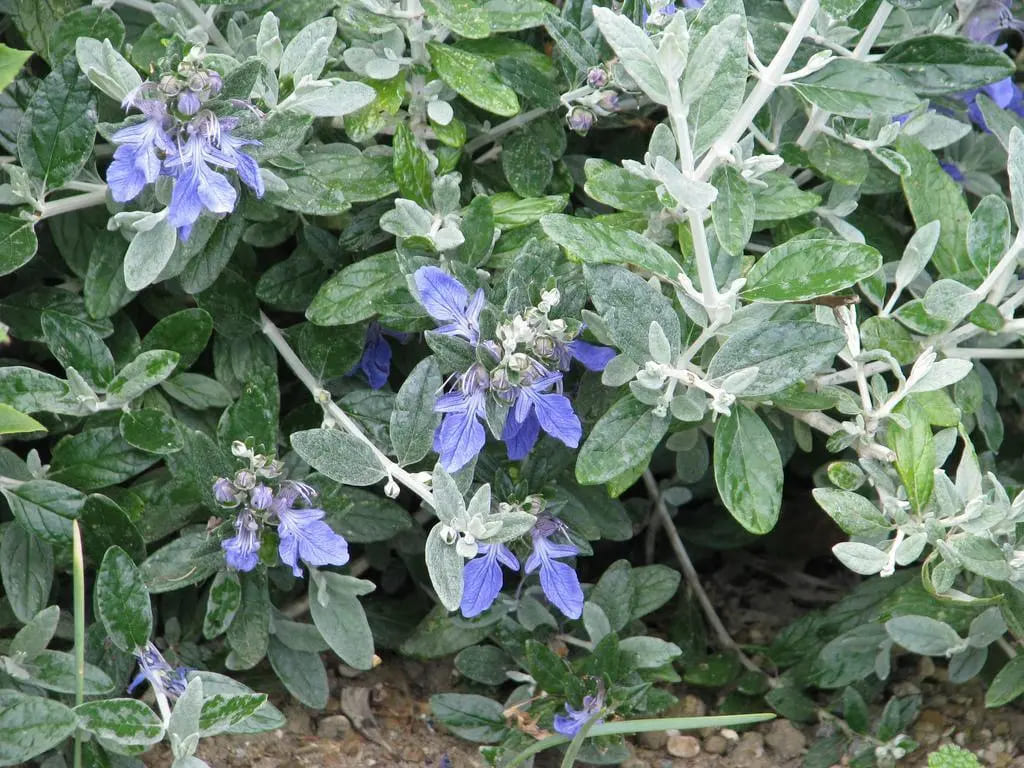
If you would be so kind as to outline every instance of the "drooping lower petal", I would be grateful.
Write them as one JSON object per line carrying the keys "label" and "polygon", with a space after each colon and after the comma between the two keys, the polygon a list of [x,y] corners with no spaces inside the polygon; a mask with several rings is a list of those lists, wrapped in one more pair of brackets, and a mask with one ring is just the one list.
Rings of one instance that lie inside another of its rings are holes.
{"label": "drooping lower petal", "polygon": [[486,611],[492,604],[501,590],[503,581],[500,567],[495,558],[489,551],[465,563],[463,570],[464,591],[460,607],[462,615],[468,618],[472,618]]}
{"label": "drooping lower petal", "polygon": [[508,458],[514,461],[522,460],[530,453],[539,437],[540,429],[540,423],[536,418],[532,411],[528,413],[525,420],[521,422],[516,419],[514,412],[510,411],[506,419],[501,438],[506,445]]}
{"label": "drooping lower petal", "polygon": [[567,564],[553,559],[547,559],[540,565],[540,579],[542,590],[549,601],[553,604],[566,616],[571,619],[578,619],[582,614],[584,598],[581,586],[575,570]]}

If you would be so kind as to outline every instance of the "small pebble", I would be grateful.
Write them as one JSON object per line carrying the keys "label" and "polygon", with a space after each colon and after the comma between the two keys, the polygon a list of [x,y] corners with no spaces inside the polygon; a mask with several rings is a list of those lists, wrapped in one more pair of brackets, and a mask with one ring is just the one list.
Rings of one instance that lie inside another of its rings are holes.
{"label": "small pebble", "polygon": [[699,741],[693,736],[677,734],[669,737],[667,744],[667,752],[674,757],[689,758],[695,757],[701,752],[701,747]]}
{"label": "small pebble", "polygon": [[664,731],[652,731],[639,734],[636,740],[644,747],[656,751],[660,751],[664,749],[669,739],[669,734]]}
{"label": "small pebble", "polygon": [[806,748],[806,736],[788,720],[776,720],[771,723],[768,733],[764,740],[767,745],[781,758],[788,759],[796,757],[802,754]]}
{"label": "small pebble", "polygon": [[320,720],[317,729],[317,736],[322,739],[344,739],[352,729],[351,723],[345,715],[338,714],[325,717]]}
{"label": "small pebble", "polygon": [[716,734],[705,738],[703,747],[704,751],[710,754],[720,755],[725,753],[728,748],[728,742],[723,736]]}

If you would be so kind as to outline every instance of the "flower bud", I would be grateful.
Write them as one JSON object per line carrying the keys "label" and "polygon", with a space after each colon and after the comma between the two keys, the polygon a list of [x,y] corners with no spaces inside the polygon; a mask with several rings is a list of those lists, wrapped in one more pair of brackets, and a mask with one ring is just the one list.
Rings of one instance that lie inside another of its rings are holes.
{"label": "flower bud", "polygon": [[584,135],[588,132],[593,125],[594,121],[594,115],[588,110],[578,107],[574,107],[570,112],[567,120],[569,128],[575,132]]}
{"label": "flower bud", "polygon": [[593,88],[603,88],[608,82],[608,74],[602,67],[592,67],[587,74],[587,84]]}
{"label": "flower bud", "polygon": [[545,335],[541,335],[534,340],[533,350],[538,356],[547,358],[553,356],[555,349],[555,341],[549,336]]}
{"label": "flower bud", "polygon": [[256,478],[253,472],[244,469],[237,472],[234,479],[234,483],[237,488],[245,490],[252,490],[255,486],[256,482]]}
{"label": "flower bud", "polygon": [[616,112],[619,108],[619,98],[617,93],[611,90],[607,90],[602,92],[597,103],[598,107],[607,112],[611,113]]}
{"label": "flower bud", "polygon": [[255,509],[260,510],[265,510],[270,506],[273,500],[273,493],[270,488],[265,485],[261,484],[254,488],[250,496],[250,506]]}
{"label": "flower bud", "polygon": [[233,456],[241,458],[251,456],[251,452],[249,449],[242,441],[237,440],[232,443],[231,449]]}
{"label": "flower bud", "polygon": [[216,501],[225,505],[235,505],[238,501],[235,488],[227,478],[221,477],[213,485],[213,494]]}

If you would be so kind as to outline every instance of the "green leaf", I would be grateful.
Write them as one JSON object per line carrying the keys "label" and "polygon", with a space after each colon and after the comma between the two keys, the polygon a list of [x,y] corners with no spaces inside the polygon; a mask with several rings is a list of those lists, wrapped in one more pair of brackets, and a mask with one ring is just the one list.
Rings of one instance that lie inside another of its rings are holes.
{"label": "green leaf", "polygon": [[770,172],[759,178],[759,182],[764,183],[765,187],[754,188],[755,206],[755,216],[758,221],[780,221],[812,212],[821,202],[821,197],[813,192],[800,189],[791,179],[776,172]]}
{"label": "green leaf", "polygon": [[668,88],[658,65],[658,52],[647,33],[641,28],[634,24],[624,15],[616,13],[610,9],[597,7],[593,14],[604,37],[620,59],[622,65],[633,79],[652,100],[663,105],[669,104]]}
{"label": "green leaf", "polygon": [[227,629],[227,640],[231,650],[227,665],[229,669],[249,669],[259,663],[266,654],[269,638],[269,619],[270,603],[266,573],[257,571],[239,574],[242,591],[240,607]]}
{"label": "green leaf", "polygon": [[[471,680],[492,686],[499,686],[507,681],[506,671],[513,668],[514,663],[509,655],[503,649],[489,645],[481,645],[467,648],[458,653],[454,660],[454,664],[459,673]],[[532,646],[539,646],[547,651],[547,647],[528,639],[527,644],[527,654]],[[538,682],[545,692],[553,690]],[[531,674],[536,681],[537,674]]]}
{"label": "green leaf", "polygon": [[[966,245],[968,228],[971,216],[961,188],[945,171],[934,154],[915,139],[903,136],[895,146],[911,165],[912,173],[901,177],[902,187],[915,222],[919,228],[936,219],[941,220],[941,230],[933,261],[940,274],[946,277],[954,277],[961,273],[971,271],[972,267]],[[955,40],[943,36],[942,40]]]}
{"label": "green leaf", "polygon": [[747,282],[740,294],[745,300],[768,302],[801,301],[838,292],[875,273],[881,265],[881,254],[870,246],[837,240],[799,239],[772,248],[747,272]]}
{"label": "green leaf", "polygon": [[577,481],[584,485],[591,485],[608,482],[630,468],[647,461],[667,431],[671,419],[667,416],[657,416],[651,407],[640,402],[631,395],[626,395],[617,401],[598,421],[584,442],[577,458],[575,472]]}
{"label": "green leaf", "polygon": [[1013,701],[1024,694],[1024,656],[1018,655],[1016,658],[1010,659],[993,680],[986,693],[984,705],[988,708],[1001,707]]}
{"label": "green leaf", "polygon": [[393,165],[395,177],[401,196],[414,201],[424,208],[432,208],[432,189],[433,181],[427,152],[418,145],[415,137],[404,122],[397,125],[393,141]]}
{"label": "green leaf", "polygon": [[888,445],[896,452],[896,468],[907,490],[908,499],[916,512],[923,512],[932,495],[936,460],[931,428],[926,417],[921,408],[915,405],[911,398],[903,402],[897,411],[910,420],[910,427],[905,429],[893,420],[888,423]]}
{"label": "green leaf", "polygon": [[993,46],[972,42],[962,37],[935,34],[916,37],[892,45],[881,58],[878,63],[917,93],[924,95],[938,95],[976,88],[1010,77],[1014,71],[1013,61]]}
{"label": "green leaf", "polygon": [[830,16],[837,20],[844,19],[852,15],[864,4],[864,0],[825,0],[821,5],[823,10]]}
{"label": "green leaf", "polygon": [[149,640],[153,627],[153,618],[149,595],[141,573],[127,553],[119,547],[114,546],[107,550],[97,574],[94,590],[95,609],[111,641],[123,651],[132,652],[144,647]]}
{"label": "green leaf", "polygon": [[[122,56],[117,52],[109,39],[110,35],[89,35],[83,36],[79,33],[67,39],[68,53],[73,51],[81,70],[98,89],[119,103],[142,84],[142,80],[135,68]],[[124,38],[124,27],[116,14],[106,11],[100,14],[100,19],[113,19],[116,25],[120,25],[120,38]],[[62,30],[73,34],[73,30],[62,24]],[[89,30],[99,32],[103,30]]]}
{"label": "green leaf", "polygon": [[15,0],[12,7],[8,5],[8,10],[13,10],[15,23],[27,43],[38,53],[42,54],[53,64],[49,52],[51,39],[54,35],[62,18],[80,6],[80,0]]}
{"label": "green leaf", "polygon": [[552,180],[554,167],[545,147],[534,133],[527,128],[510,134],[502,143],[501,165],[506,178],[514,191],[524,197],[540,196]]}
{"label": "green leaf", "polygon": [[170,416],[162,411],[154,409],[124,412],[119,422],[119,430],[126,443],[144,452],[164,455],[177,452],[184,447],[184,440],[178,423]]}
{"label": "green leaf", "polygon": [[99,701],[92,701],[74,707],[74,713],[77,718],[79,727],[103,739],[121,746],[143,746],[156,743],[161,740],[164,734],[164,728],[160,719],[153,710],[140,700],[127,698],[116,698]]}
{"label": "green leaf", "polygon": [[[124,23],[116,13],[109,9],[96,6],[85,6],[76,9],[62,19],[49,43],[50,59],[59,61],[76,52],[76,41],[90,39],[110,42],[111,49],[123,46],[126,31]],[[120,102],[126,93],[116,98]],[[89,73],[84,67],[83,72]]]}
{"label": "green leaf", "polygon": [[100,489],[117,484],[134,476],[151,466],[159,459],[155,456],[138,450],[128,443],[121,435],[118,427],[103,427],[86,430],[63,438],[54,448],[49,478],[85,491]]}
{"label": "green leaf", "polygon": [[783,479],[781,457],[771,433],[758,416],[744,405],[737,403],[729,416],[719,419],[715,432],[714,447],[714,471],[716,485],[723,502],[733,516],[744,528],[752,533],[763,535],[774,527],[780,511]]}
{"label": "green leaf", "polygon": [[0,403],[0,435],[19,434],[47,431],[45,426],[31,417],[6,404]]}
{"label": "green leaf", "polygon": [[107,403],[128,403],[163,381],[173,373],[179,361],[179,353],[168,350],[150,350],[141,353],[131,362],[124,366],[117,374],[107,388]]}
{"label": "green leaf", "polygon": [[683,653],[677,645],[655,637],[645,636],[636,636],[623,639],[619,645],[620,649],[628,655],[633,665],[639,669],[655,669],[670,663]]}
{"label": "green leaf", "polygon": [[[32,222],[5,213],[0,215],[0,276],[13,273],[31,260],[37,251],[38,243]],[[0,43],[0,49],[5,47]]]}
{"label": "green leaf", "polygon": [[85,497],[80,491],[50,480],[31,480],[16,486],[0,488],[14,516],[26,530],[52,544],[65,546],[71,543],[71,520],[79,517]]}
{"label": "green leaf", "polygon": [[404,465],[412,464],[424,458],[430,450],[434,433],[440,422],[440,415],[433,410],[434,401],[442,386],[440,370],[434,357],[428,357],[417,365],[410,373],[397,393],[394,408],[390,418],[390,437],[399,464]]}
{"label": "green leaf", "polygon": [[191,531],[168,543],[149,556],[140,568],[150,594],[157,594],[179,590],[203,581],[224,565],[223,551],[219,550],[199,556],[195,553],[207,542],[207,534],[203,531]]}
{"label": "green leaf", "polygon": [[227,448],[236,440],[246,441],[251,438],[259,452],[272,453],[276,445],[279,416],[279,387],[276,372],[272,369],[258,369],[249,381],[244,384],[240,396],[223,414],[218,424],[217,435],[220,443]]}
{"label": "green leaf", "polygon": [[500,81],[494,72],[494,67],[485,57],[447,45],[430,41],[427,46],[435,72],[448,85],[468,101],[484,110],[506,117],[510,117],[518,113],[520,108],[518,99],[514,91]]}
{"label": "green leaf", "polygon": [[74,57],[69,57],[45,78],[29,104],[18,137],[18,153],[21,164],[32,176],[43,181],[48,189],[58,188],[78,174],[91,154],[97,121],[95,100],[86,77],[80,73]]}
{"label": "green leaf", "polygon": [[671,353],[676,354],[679,348],[680,338],[679,320],[670,300],[639,276],[620,267],[608,266],[584,267],[584,272],[591,297],[606,326],[611,339],[620,350],[641,366],[650,359],[648,348],[651,323],[656,321],[665,333],[668,340]]}
{"label": "green leaf", "polygon": [[369,670],[373,663],[373,638],[363,609],[357,597],[373,589],[373,585],[369,582],[334,573],[320,572],[317,578],[321,585],[310,583],[310,611],[315,625],[331,648],[345,663],[357,669]]}
{"label": "green leaf", "polygon": [[435,18],[444,26],[449,28],[461,37],[468,39],[478,39],[487,38],[492,31],[488,19],[489,14],[471,0],[424,0],[424,6],[431,19]]}
{"label": "green leaf", "polygon": [[219,221],[210,237],[185,265],[179,277],[183,289],[190,294],[201,294],[212,287],[224,271],[236,248],[247,225],[246,219],[242,216],[227,216]]}
{"label": "green leaf", "polygon": [[[78,683],[77,664],[73,654],[50,650],[43,650],[29,662],[25,662],[23,666],[30,676],[33,684],[50,691],[67,694],[74,694]],[[114,684],[107,674],[99,667],[86,663],[84,673],[84,694],[90,696],[110,694],[114,689]]]}
{"label": "green leaf", "polygon": [[967,231],[967,250],[968,258],[983,278],[989,275],[1010,245],[1010,215],[1006,203],[998,195],[986,195],[980,202],[972,214]]}
{"label": "green leaf", "polygon": [[901,85],[893,76],[879,66],[846,58],[836,58],[819,71],[793,84],[794,89],[814,105],[828,112],[846,117],[867,119],[877,114],[889,116],[903,114],[913,110],[920,101],[913,91]]}
{"label": "green leaf", "polygon": [[132,299],[135,294],[128,290],[124,283],[123,261],[128,244],[118,232],[102,231],[96,237],[90,251],[89,262],[84,284],[83,295],[85,306],[89,316],[93,318],[108,318]]}
{"label": "green leaf", "polygon": [[740,393],[743,396],[755,397],[778,392],[830,365],[836,355],[845,345],[845,337],[837,327],[806,321],[787,321],[753,325],[730,336],[708,364],[708,377],[719,380],[752,366],[757,366],[756,375]]}
{"label": "green leaf", "polygon": [[208,639],[212,639],[225,632],[233,620],[241,604],[242,592],[238,574],[232,571],[219,571],[211,584],[207,599],[207,603],[203,626],[203,635]]}
{"label": "green leaf", "polygon": [[866,497],[848,491],[831,488],[815,488],[812,493],[818,503],[841,529],[849,535],[882,534],[890,529],[890,524],[883,514]]}
{"label": "green leaf", "polygon": [[328,17],[316,19],[301,29],[290,41],[284,50],[278,67],[280,79],[290,77],[295,84],[299,84],[305,77],[316,81],[322,72],[328,56],[328,47],[337,34],[337,21],[332,17]]}
{"label": "green leaf", "polygon": [[944,622],[922,615],[902,615],[888,620],[885,624],[885,629],[892,640],[910,652],[922,655],[936,656],[947,655],[953,649],[962,645],[963,641],[954,629]]}
{"label": "green leaf", "polygon": [[178,242],[177,233],[164,215],[151,227],[138,232],[129,244],[124,261],[124,277],[127,290],[138,291],[155,282],[170,261]]}
{"label": "green leaf", "polygon": [[370,492],[336,483],[321,475],[313,475],[307,480],[320,491],[316,504],[327,513],[327,520],[333,529],[350,542],[359,543],[386,541],[396,534],[411,527],[411,519],[408,512],[396,503]]}
{"label": "green leaf", "polygon": [[[705,152],[720,136],[737,113],[744,98],[749,70],[746,45],[747,33],[744,5],[740,0],[709,0],[696,15],[690,27],[690,51],[699,51],[705,38],[714,34],[727,50],[719,57],[720,63],[711,82],[700,97],[688,105],[688,119],[695,157]],[[728,34],[712,32],[721,25],[728,26]],[[741,23],[735,28],[731,16],[738,16]]]}
{"label": "green leaf", "polygon": [[291,434],[290,441],[297,454],[308,464],[331,479],[343,484],[361,486],[372,485],[384,477],[384,470],[368,444],[346,432],[335,429],[313,429]]}
{"label": "green leaf", "polygon": [[740,255],[748,241],[753,230],[755,214],[755,204],[753,194],[747,181],[742,176],[738,169],[731,165],[719,165],[712,174],[711,182],[718,190],[717,197],[710,207],[714,228],[720,243],[727,252],[735,256]]}
{"label": "green leaf", "polygon": [[677,275],[682,267],[673,256],[651,240],[633,231],[611,226],[591,219],[584,219],[566,215],[552,214],[541,218],[541,225],[548,237],[563,247],[571,258],[586,264],[633,264],[656,274]]}
{"label": "green leaf", "polygon": [[11,641],[8,651],[9,656],[21,656],[29,661],[45,649],[55,634],[60,616],[59,606],[53,605],[43,609],[38,613],[23,627],[19,630]]}
{"label": "green leaf", "polygon": [[294,650],[280,641],[275,637],[271,637],[268,649],[268,658],[275,673],[289,692],[304,705],[311,708],[321,710],[326,708],[329,697],[329,690],[327,674],[323,661],[318,653]]}
{"label": "green leaf", "polygon": [[178,353],[177,370],[184,371],[191,367],[199,357],[208,344],[213,328],[213,322],[209,313],[199,308],[188,308],[162,318],[151,328],[142,341],[141,351],[162,350],[170,350]]}
{"label": "green leaf", "polygon": [[103,391],[114,376],[114,358],[96,331],[85,323],[68,315],[44,310],[41,314],[41,325],[45,341],[53,355],[65,369],[73,367],[79,372],[91,387]]}
{"label": "green leaf", "polygon": [[504,709],[501,704],[491,699],[476,694],[442,693],[431,696],[430,703],[435,717],[457,736],[478,743],[497,743],[509,732],[503,714]]}
{"label": "green leaf", "polygon": [[367,319],[376,314],[382,300],[386,297],[397,292],[407,292],[405,278],[398,266],[396,251],[390,251],[368,257],[345,267],[323,284],[306,311],[307,320],[317,325],[347,325]]}
{"label": "green leaf", "polygon": [[75,730],[76,720],[72,710],[60,702],[37,696],[26,695],[9,690],[0,691],[0,766],[15,766],[28,761],[57,746]]}
{"label": "green leaf", "polygon": [[32,56],[32,51],[24,51],[12,48],[0,43],[0,92],[12,83],[24,64]]}
{"label": "green leaf", "polygon": [[464,588],[463,569],[464,559],[458,552],[453,542],[446,542],[442,536],[443,523],[438,522],[431,529],[427,537],[424,554],[427,571],[432,585],[439,601],[448,610],[457,610],[462,602]]}
{"label": "green leaf", "polygon": [[124,509],[102,494],[90,494],[85,500],[80,518],[86,555],[97,562],[101,561],[109,548],[113,546],[118,546],[125,550],[134,562],[141,562],[146,556],[145,543],[142,534]]}
{"label": "green leaf", "polygon": [[47,604],[52,584],[54,561],[52,548],[48,542],[30,533],[17,521],[4,525],[0,542],[0,575],[7,601],[18,620],[24,623],[28,622]]}
{"label": "green leaf", "polygon": [[[268,703],[266,694],[248,693],[215,693],[204,700],[199,723],[201,736],[209,736],[227,732],[238,732],[237,727],[257,714]],[[271,729],[281,726],[272,726]]]}

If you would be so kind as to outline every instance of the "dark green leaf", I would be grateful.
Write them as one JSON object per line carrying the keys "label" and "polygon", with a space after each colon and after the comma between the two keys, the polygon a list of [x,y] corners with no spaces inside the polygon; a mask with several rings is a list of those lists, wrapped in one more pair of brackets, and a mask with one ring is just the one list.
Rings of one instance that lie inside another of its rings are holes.
{"label": "dark green leaf", "polygon": [[0,575],[7,601],[15,615],[21,622],[28,622],[45,606],[48,600],[52,583],[54,561],[52,548],[48,542],[31,534],[16,521],[3,526],[0,544]]}
{"label": "dark green leaf", "polygon": [[715,481],[723,502],[735,519],[751,533],[764,534],[773,528],[779,516],[782,491],[782,463],[779,452],[771,433],[758,416],[745,406],[737,403],[729,416],[719,419],[715,432],[714,449]]}
{"label": "dark green leaf", "polygon": [[144,647],[149,640],[153,626],[153,618],[149,595],[141,573],[124,550],[115,546],[107,550],[97,574],[94,590],[95,609],[106,630],[109,639],[123,651],[132,652]]}
{"label": "dark green leaf", "polygon": [[57,746],[75,730],[76,720],[73,711],[59,702],[42,697],[25,695],[11,690],[0,691],[0,766],[14,766],[24,763]]}

